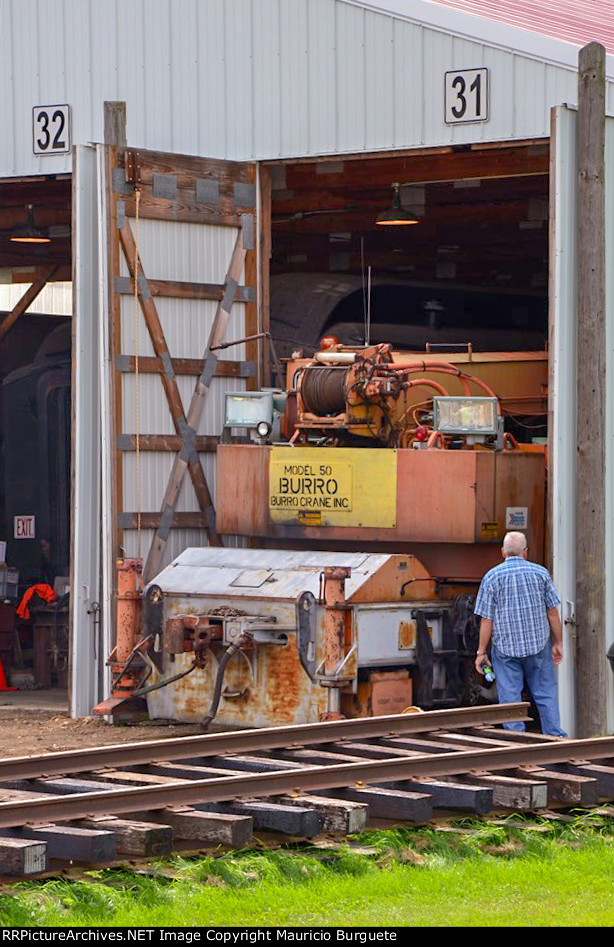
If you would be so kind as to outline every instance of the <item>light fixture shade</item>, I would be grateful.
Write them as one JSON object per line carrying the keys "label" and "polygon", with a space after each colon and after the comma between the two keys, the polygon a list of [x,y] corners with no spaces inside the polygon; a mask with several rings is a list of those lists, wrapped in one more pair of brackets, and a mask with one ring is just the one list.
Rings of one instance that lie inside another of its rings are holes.
{"label": "light fixture shade", "polygon": [[18,243],[39,244],[45,244],[51,242],[49,237],[46,232],[36,226],[34,220],[34,210],[33,205],[28,205],[26,222],[17,225],[9,238],[10,242]]}
{"label": "light fixture shade", "polygon": [[392,184],[393,196],[393,200],[391,208],[380,213],[376,219],[376,225],[381,226],[403,226],[415,224],[419,223],[419,217],[401,206],[400,193],[400,186],[397,182]]}

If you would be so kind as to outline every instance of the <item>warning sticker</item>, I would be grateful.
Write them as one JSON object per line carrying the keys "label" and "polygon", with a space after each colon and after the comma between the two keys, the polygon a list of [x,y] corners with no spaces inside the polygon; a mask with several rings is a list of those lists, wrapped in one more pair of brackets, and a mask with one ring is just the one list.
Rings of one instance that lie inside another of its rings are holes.
{"label": "warning sticker", "polygon": [[506,507],[506,529],[511,530],[522,530],[527,529],[528,523],[528,507]]}
{"label": "warning sticker", "polygon": [[481,539],[487,541],[495,541],[500,538],[499,531],[499,525],[497,521],[485,521],[481,523]]}

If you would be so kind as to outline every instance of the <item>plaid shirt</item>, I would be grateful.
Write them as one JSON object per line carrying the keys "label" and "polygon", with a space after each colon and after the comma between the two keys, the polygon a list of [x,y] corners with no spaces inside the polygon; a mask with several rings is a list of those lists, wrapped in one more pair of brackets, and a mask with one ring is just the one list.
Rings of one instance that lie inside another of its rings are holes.
{"label": "plaid shirt", "polygon": [[486,619],[493,619],[492,640],[499,652],[512,657],[523,657],[539,653],[545,646],[550,636],[550,629],[546,612],[561,603],[549,573],[544,567],[520,557],[512,556],[505,559],[503,563],[490,570],[483,578],[475,604],[475,613]]}

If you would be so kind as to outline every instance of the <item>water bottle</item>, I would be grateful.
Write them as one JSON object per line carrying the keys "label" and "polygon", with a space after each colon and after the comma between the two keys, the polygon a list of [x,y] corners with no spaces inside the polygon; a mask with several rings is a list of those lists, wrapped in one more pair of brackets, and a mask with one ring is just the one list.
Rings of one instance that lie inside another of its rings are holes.
{"label": "water bottle", "polygon": [[488,664],[484,664],[482,667],[482,673],[484,677],[487,684],[492,684],[495,680],[495,675],[492,667]]}

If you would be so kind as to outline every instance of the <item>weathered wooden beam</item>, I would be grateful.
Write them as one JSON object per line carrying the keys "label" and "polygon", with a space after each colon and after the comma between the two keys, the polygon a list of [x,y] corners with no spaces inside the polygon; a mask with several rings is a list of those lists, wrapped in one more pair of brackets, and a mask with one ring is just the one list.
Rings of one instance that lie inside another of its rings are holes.
{"label": "weathered wooden beam", "polygon": [[346,753],[337,753],[322,749],[281,749],[273,751],[275,759],[293,762],[309,766],[313,766],[351,762],[355,762],[360,758]]}
{"label": "weathered wooden beam", "polygon": [[178,780],[167,777],[138,771],[130,771],[106,769],[98,772],[95,775],[106,782],[116,784],[123,784],[127,786],[145,785],[159,785],[167,783],[173,783]]}
{"label": "weathered wooden beam", "polygon": [[433,801],[431,796],[425,793],[412,792],[395,789],[368,786],[370,787],[349,787],[345,789],[326,791],[325,795],[340,799],[364,803],[368,804],[370,816],[375,818],[394,819],[420,824],[424,824],[432,818],[433,812]]}
{"label": "weathered wooden beam", "polygon": [[80,828],[111,831],[115,836],[117,853],[138,856],[164,856],[172,852],[173,832],[170,826],[156,823],[122,819],[111,816],[101,815],[71,823]]}
{"label": "weathered wooden beam", "polygon": [[319,813],[315,807],[295,807],[280,803],[255,800],[227,803],[200,804],[194,807],[202,812],[227,813],[237,816],[248,816],[253,820],[254,829],[277,832],[291,836],[313,837],[319,834],[321,829]]}
{"label": "weathered wooden beam", "polygon": [[448,781],[412,779],[394,783],[391,787],[407,791],[423,792],[429,795],[435,808],[468,810],[480,814],[484,814],[490,811],[494,805],[494,792],[493,787],[475,784]]}
{"label": "weathered wooden beam", "polygon": [[593,764],[574,761],[574,764],[557,764],[550,766],[551,770],[568,774],[596,779],[599,787],[599,795],[602,797],[614,798],[614,767],[597,763]]}
{"label": "weathered wooden beam", "polygon": [[420,753],[431,753],[436,754],[446,752],[455,753],[459,749],[449,745],[442,741],[438,741],[416,738],[407,737],[399,738],[382,738],[375,741],[381,746],[390,748],[392,750],[409,750]]}
{"label": "weathered wooden beam", "polygon": [[243,847],[251,840],[253,832],[253,819],[249,816],[232,814],[225,812],[202,811],[199,807],[176,807],[131,814],[130,818],[141,819],[148,822],[157,822],[171,827],[175,838],[201,843],[220,844],[235,848]]}
{"label": "weathered wooden beam", "polygon": [[[320,832],[320,818],[317,810],[312,806],[303,805],[299,808],[276,802],[253,800],[246,801],[242,800],[230,803],[206,804],[193,807],[201,811],[209,811],[252,816],[254,829],[274,831],[295,836],[314,836]],[[161,763],[147,767],[147,771],[156,775],[171,776],[182,779],[203,779],[220,775],[220,768],[203,765],[196,765],[188,763]],[[229,759],[227,767],[222,767],[225,775],[240,775],[240,770],[232,768],[233,760]]]}
{"label": "weathered wooden beam", "polygon": [[369,811],[369,805],[348,800],[340,800],[297,793],[296,795],[279,797],[278,801],[287,806],[307,807],[316,809],[320,819],[320,829],[322,833],[329,834],[350,835],[363,831],[366,827]]}
{"label": "weathered wooden beam", "polygon": [[[139,450],[149,452],[155,451],[162,452],[176,452],[182,448],[183,440],[179,435],[160,435],[150,434],[148,435],[139,435],[138,442]],[[219,443],[219,437],[209,436],[195,436],[194,441],[195,449],[199,452],[215,452],[216,448]],[[123,451],[136,451],[137,441],[136,435],[128,434],[117,434],[117,449]]]}
{"label": "weathered wooden beam", "polygon": [[593,806],[598,804],[599,796],[599,784],[597,779],[568,773],[560,773],[553,770],[536,767],[528,767],[509,772],[516,777],[537,779],[546,783],[548,788],[548,801],[562,803],[566,805]]}
{"label": "weathered wooden beam", "polygon": [[[149,189],[143,187],[139,203],[139,218],[143,219],[167,221],[171,219],[175,222],[205,224],[226,227],[241,227],[241,215],[234,213],[230,213],[205,206],[196,200],[193,193],[178,191],[175,207],[169,208],[169,199],[155,197]],[[136,202],[133,196],[127,195],[122,198],[125,205],[125,211],[128,218],[136,218]]]}
{"label": "weathered wooden beam", "polygon": [[493,791],[493,805],[497,807],[528,811],[544,808],[548,805],[548,788],[546,782],[537,777],[533,779],[524,779],[514,778],[506,775],[490,774],[476,774],[472,773],[466,777],[460,777],[458,781],[487,787]]}
{"label": "weathered wooden beam", "polygon": [[516,731],[506,730],[502,728],[488,727],[483,727],[471,728],[462,732],[472,736],[492,738],[508,744],[511,743],[526,744],[549,743],[562,739],[551,735],[547,735],[532,731]]}
{"label": "weathered wooden beam", "polygon": [[[205,529],[208,521],[206,514],[195,512],[184,513],[175,511],[172,516],[167,518],[166,523],[172,528],[195,529]],[[140,517],[140,526],[144,529],[156,529],[161,525],[163,513],[158,512],[141,512]],[[138,529],[139,513],[128,511],[118,515],[118,526],[122,529]]]}
{"label": "weathered wooden beam", "polygon": [[16,876],[21,877],[38,874],[45,871],[47,867],[47,848],[45,842],[33,840],[14,838],[0,838],[0,876]]}
{"label": "weathered wooden beam", "polygon": [[[224,284],[188,282],[190,281],[148,279],[148,288],[151,295],[155,297],[193,299],[219,301],[223,299],[224,293]],[[134,295],[134,279],[130,277],[117,277],[115,281],[115,291],[123,295]],[[250,302],[254,294],[252,286],[237,285],[235,293],[234,302]]]}
{"label": "weathered wooden beam", "polygon": [[243,756],[233,755],[226,758],[218,757],[203,758],[202,763],[208,765],[224,770],[231,768],[236,771],[255,772],[263,772],[280,771],[286,769],[301,769],[301,764],[283,759],[268,757],[260,757],[247,755]]}
{"label": "weathered wooden beam", "polygon": [[401,757],[406,756],[408,757],[417,755],[418,751],[395,747],[395,748],[381,746],[374,743],[344,742],[331,743],[326,745],[326,751],[348,757],[374,759],[383,759],[397,756]]}
{"label": "weathered wooden beam", "polygon": [[579,53],[577,141],[578,145],[577,283],[578,287],[577,346],[576,505],[576,708],[578,736],[585,737],[607,734],[607,666],[605,636],[606,615],[605,607],[606,516],[605,448],[606,442],[605,377],[606,340],[605,333],[606,272],[605,265],[605,146],[606,50],[600,43],[593,42],[582,48]]}
{"label": "weathered wooden beam", "polygon": [[120,148],[125,148],[127,144],[127,113],[126,102],[120,101],[104,101],[104,144],[114,146]]}
{"label": "weathered wooden beam", "polygon": [[[250,361],[236,361],[218,359],[215,365],[214,377],[232,377],[249,378],[255,376],[256,370],[254,363]],[[201,373],[204,366],[200,359],[181,358],[170,358],[170,364],[175,375],[198,377]],[[149,356],[141,356],[138,361],[139,374],[161,374],[165,372],[164,364],[161,358]],[[134,373],[136,368],[136,360],[134,356],[118,355],[115,360],[115,368],[122,373]]]}
{"label": "weathered wooden beam", "polygon": [[67,825],[44,824],[46,825],[28,825],[18,828],[7,828],[2,830],[4,836],[20,839],[28,839],[45,843],[48,857],[69,861],[95,862],[110,861],[116,857],[116,841],[114,833],[110,831],[96,830]]}
{"label": "weathered wooden beam", "polygon": [[26,311],[55,273],[57,268],[56,266],[50,266],[43,271],[35,282],[32,283],[10,313],[9,312],[0,325],[0,343],[20,316]]}

